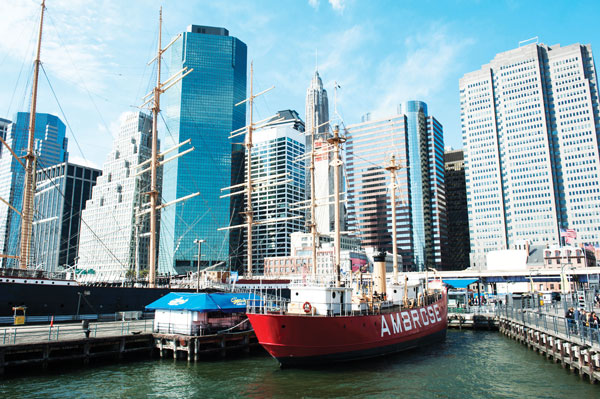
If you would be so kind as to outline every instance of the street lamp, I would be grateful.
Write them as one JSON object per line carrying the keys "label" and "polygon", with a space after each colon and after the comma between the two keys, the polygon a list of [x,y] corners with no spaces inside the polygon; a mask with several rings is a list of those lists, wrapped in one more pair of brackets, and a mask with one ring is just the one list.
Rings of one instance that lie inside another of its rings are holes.
{"label": "street lamp", "polygon": [[196,290],[197,294],[199,292],[200,280],[200,270],[201,250],[201,244],[205,242],[206,241],[201,239],[197,239],[193,241],[195,242],[194,243],[198,245],[198,254],[197,273],[197,285]]}

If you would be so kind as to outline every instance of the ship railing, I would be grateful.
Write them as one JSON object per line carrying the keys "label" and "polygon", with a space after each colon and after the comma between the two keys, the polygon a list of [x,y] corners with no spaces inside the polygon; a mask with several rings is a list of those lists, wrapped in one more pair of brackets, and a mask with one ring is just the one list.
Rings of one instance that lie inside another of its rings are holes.
{"label": "ship railing", "polygon": [[145,333],[152,333],[154,321],[150,319],[114,322],[90,322],[87,320],[81,323],[70,323],[53,325],[37,326],[24,326],[0,328],[0,345],[11,345],[27,343],[39,343],[43,342],[80,339],[94,337],[111,337]]}

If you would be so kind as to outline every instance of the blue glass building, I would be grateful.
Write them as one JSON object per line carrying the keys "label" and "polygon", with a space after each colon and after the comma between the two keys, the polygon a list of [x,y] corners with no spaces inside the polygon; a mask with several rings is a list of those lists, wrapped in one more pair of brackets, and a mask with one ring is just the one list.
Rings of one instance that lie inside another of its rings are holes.
{"label": "blue glass building", "polygon": [[161,201],[165,203],[199,191],[199,196],[161,210],[161,228],[159,252],[159,273],[180,273],[195,267],[198,249],[193,240],[200,239],[207,240],[202,246],[202,264],[209,264],[221,261],[228,261],[231,254],[237,252],[239,242],[231,242],[229,232],[216,229],[231,225],[238,212],[237,207],[243,205],[243,197],[220,199],[222,188],[238,183],[237,178],[243,176],[243,162],[232,162],[232,154],[240,154],[240,145],[232,144],[228,133],[245,125],[245,105],[234,106],[246,98],[247,47],[242,41],[230,36],[227,29],[204,26],[191,25],[178,41],[170,48],[166,61],[172,73],[184,67],[193,68],[192,72],[163,95],[161,102],[167,128],[160,132],[164,150],[189,138],[196,150],[163,166],[163,187]]}
{"label": "blue glass building", "polygon": [[[36,128],[34,134],[34,145],[37,156],[37,169],[46,168],[68,160],[66,131],[65,124],[56,116],[43,113],[36,113]],[[25,170],[9,151],[3,151],[0,160],[0,196],[18,210],[22,209]],[[0,253],[17,256],[20,249],[20,238],[21,218],[17,213],[11,210],[4,204],[0,202]],[[6,134],[6,141],[19,157],[26,154],[29,131],[29,112],[19,112],[15,116]],[[1,265],[5,267],[18,267],[16,259],[0,259]]]}

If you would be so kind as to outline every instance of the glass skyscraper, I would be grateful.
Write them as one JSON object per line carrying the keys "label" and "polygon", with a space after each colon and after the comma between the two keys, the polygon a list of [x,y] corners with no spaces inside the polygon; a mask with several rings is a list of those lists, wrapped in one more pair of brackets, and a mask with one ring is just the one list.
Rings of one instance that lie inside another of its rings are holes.
{"label": "glass skyscraper", "polygon": [[398,106],[398,115],[385,119],[372,121],[367,117],[364,122],[348,127],[347,163],[349,216],[348,221],[349,228],[361,238],[363,246],[370,246],[392,253],[391,222],[391,208],[389,191],[390,177],[385,168],[393,154],[403,167],[397,172],[397,197],[396,212],[398,249],[405,270],[422,270],[426,267],[443,268],[447,240],[442,127],[434,117],[428,116],[426,103],[418,101],[409,101]]}
{"label": "glass skyscraper", "polygon": [[[37,169],[46,168],[68,160],[67,143],[65,124],[56,116],[43,113],[36,113],[36,122],[34,136],[34,149],[37,155]],[[7,201],[18,210],[22,209],[25,172],[24,168],[12,155],[9,151],[3,151],[0,160],[0,197]],[[21,217],[0,201],[0,253],[8,255],[19,255],[20,245]],[[18,112],[6,133],[6,142],[18,156],[26,155],[29,130],[29,112]],[[0,260],[0,265],[4,267],[18,267],[18,259],[4,258]]]}
{"label": "glass skyscraper", "polygon": [[243,176],[242,162],[232,162],[233,153],[240,154],[240,145],[229,139],[229,133],[244,126],[246,118],[246,104],[234,106],[246,98],[247,47],[243,42],[229,35],[228,29],[214,27],[191,25],[178,41],[170,47],[166,62],[173,73],[184,67],[193,68],[192,72],[163,95],[161,101],[167,128],[160,132],[164,150],[189,138],[196,150],[163,166],[163,178],[162,203],[168,202],[199,191],[199,196],[165,208],[161,212],[161,232],[159,250],[159,273],[179,273],[194,268],[198,250],[194,240],[198,239],[207,240],[202,246],[202,264],[209,264],[221,261],[228,261],[230,256],[240,253],[239,242],[231,242],[229,232],[216,230],[230,225],[243,205],[243,196],[220,199],[222,188],[238,183],[237,178]]}
{"label": "glass skyscraper", "polygon": [[81,214],[86,202],[92,196],[92,189],[101,171],[93,168],[73,164],[64,162],[38,171],[36,178],[36,188],[35,201],[36,217],[33,228],[33,250],[35,264],[42,270],[49,272],[57,272],[59,266],[67,265],[72,266],[75,262],[78,246],[81,218]]}
{"label": "glass skyscraper", "polygon": [[497,55],[490,63],[460,79],[461,120],[465,157],[465,166],[471,250],[471,266],[485,267],[485,253],[492,250],[510,248],[523,241],[536,245],[551,245],[560,243],[560,228],[576,230],[576,243],[600,245],[600,115],[598,101],[598,83],[590,45],[573,44],[565,47],[532,43]]}
{"label": "glass skyscraper", "polygon": [[[305,186],[305,173],[303,156],[305,152],[304,124],[296,111],[291,110],[279,111],[273,122],[269,123],[263,128],[254,132],[253,140],[254,144],[252,155],[252,176],[254,181],[269,176],[280,176],[269,183],[257,184],[253,196],[254,221],[258,223],[253,229],[253,270],[258,273],[262,273],[265,257],[289,256],[291,252],[291,233],[304,231],[305,226],[304,211],[299,209],[299,204],[304,200]],[[259,223],[273,219],[281,219],[277,221],[264,224]],[[300,217],[296,219],[281,220],[293,217]]]}
{"label": "glass skyscraper", "polygon": [[[94,270],[96,278],[101,281],[119,281],[126,277],[141,276],[147,272],[149,241],[149,213],[144,211],[148,209],[149,197],[144,194],[150,190],[150,172],[136,176],[144,167],[137,167],[151,158],[152,116],[139,111],[127,113],[122,119],[119,130],[111,151],[104,162],[102,174],[93,188],[91,199],[86,202],[82,215],[78,255],[78,268],[88,270]],[[160,191],[161,180],[159,168],[158,187]]]}

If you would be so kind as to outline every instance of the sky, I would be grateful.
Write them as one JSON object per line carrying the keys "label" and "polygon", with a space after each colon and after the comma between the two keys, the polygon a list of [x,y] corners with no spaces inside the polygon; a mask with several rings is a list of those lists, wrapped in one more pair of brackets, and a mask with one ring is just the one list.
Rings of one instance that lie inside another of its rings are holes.
{"label": "sky", "polygon": [[[443,124],[445,145],[462,149],[458,82],[462,76],[490,62],[496,54],[518,47],[520,41],[536,37],[539,42],[549,45],[579,43],[600,46],[600,33],[597,26],[600,15],[600,3],[596,1],[519,1],[449,0],[445,1],[327,0],[127,0],[47,0],[42,46],[38,111],[58,115],[68,125],[70,161],[100,167],[111,148],[123,112],[135,111],[154,84],[154,67],[146,65],[156,53],[159,9],[163,7],[163,45],[191,24],[226,27],[231,34],[247,44],[249,61],[254,61],[255,92],[274,86],[274,90],[256,100],[255,120],[260,120],[284,109],[296,109],[304,119],[306,90],[317,67],[330,97],[330,115],[334,114],[334,82],[338,82],[337,110],[346,125],[359,122],[362,115],[370,111],[374,118],[394,115],[398,103],[409,100],[422,100],[428,104],[429,112]],[[40,0],[1,0],[0,5],[0,117],[12,119],[16,111],[29,111],[33,63],[40,11]]]}

